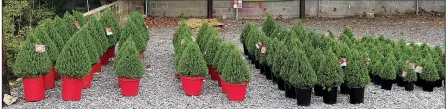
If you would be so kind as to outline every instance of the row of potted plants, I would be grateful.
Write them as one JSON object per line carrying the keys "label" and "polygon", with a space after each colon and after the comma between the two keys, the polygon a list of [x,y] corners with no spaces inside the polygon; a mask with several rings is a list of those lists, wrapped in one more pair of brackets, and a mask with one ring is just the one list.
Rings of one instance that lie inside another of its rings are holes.
{"label": "row of potted plants", "polygon": [[144,59],[144,52],[146,49],[148,42],[150,38],[150,31],[146,27],[144,23],[144,19],[142,15],[137,12],[133,12],[128,18],[125,24],[124,28],[122,28],[121,34],[119,38],[119,46],[118,51],[117,58],[114,64],[115,71],[114,73],[118,78],[118,85],[121,90],[122,96],[136,96],[139,91],[140,81],[145,73],[145,68],[142,59]]}
{"label": "row of potted plants", "polygon": [[[109,59],[114,56],[114,46],[117,42],[118,36],[120,29],[114,14],[109,8],[103,14],[99,20],[95,16],[91,16],[87,19],[79,12],[74,11],[72,15],[67,12],[64,16],[63,19],[57,16],[53,19],[41,23],[27,35],[26,43],[22,47],[18,55],[14,69],[14,74],[19,77],[23,77],[25,101],[39,101],[44,99],[44,88],[49,89],[54,88],[54,80],[59,78],[59,73],[62,77],[62,99],[68,101],[78,101],[81,97],[82,88],[89,88],[95,72],[101,72],[101,64],[107,64]],[[144,23],[140,23],[142,27],[147,30],[145,34],[150,32],[145,28]],[[139,22],[143,22],[142,15]]]}
{"label": "row of potted plants", "polygon": [[[251,61],[259,69],[261,74],[265,74],[267,79],[271,79],[278,84],[278,88],[285,91],[287,97],[295,98],[295,92],[303,94],[302,89],[306,89],[307,94],[298,96],[298,105],[310,105],[309,98],[311,93],[308,89],[314,88],[316,96],[324,96],[324,102],[328,104],[332,104],[336,103],[337,87],[341,86],[341,93],[346,94],[350,94],[350,103],[354,104],[363,102],[364,94],[364,89],[372,79],[375,82],[376,75],[381,78],[387,78],[400,77],[400,82],[410,89],[410,85],[417,79],[416,68],[413,62],[424,63],[426,64],[415,64],[423,68],[422,72],[417,75],[424,75],[424,81],[437,81],[440,76],[444,74],[443,70],[431,70],[436,68],[440,69],[443,64],[440,60],[444,58],[444,53],[438,45],[432,49],[425,44],[418,46],[412,43],[409,47],[404,41],[400,41],[398,44],[393,41],[382,36],[376,39],[369,36],[364,37],[360,40],[356,39],[351,31],[348,27],[342,32],[338,39],[330,30],[327,36],[318,34],[312,30],[306,29],[301,22],[298,23],[289,30],[281,25],[277,25],[272,17],[268,16],[261,31],[257,30],[257,26],[251,23],[246,25],[240,37],[240,40],[244,46],[244,51]],[[437,63],[438,67],[429,64]],[[301,101],[304,97],[308,101]],[[295,75],[296,79],[290,79]],[[388,85],[382,87],[386,89]],[[426,57],[424,60],[420,57]],[[413,50],[417,50],[414,54]]]}
{"label": "row of potted plants", "polygon": [[246,89],[247,85],[251,79],[251,76],[248,70],[247,64],[244,60],[240,51],[234,44],[222,41],[216,29],[205,22],[200,28],[197,37],[192,37],[190,28],[186,25],[184,21],[180,21],[179,28],[174,37],[175,57],[178,71],[181,76],[182,85],[186,95],[197,96],[201,94],[202,84],[205,77],[209,72],[212,80],[217,80],[222,89],[223,92],[227,94],[228,100],[233,101],[244,101],[246,93]]}

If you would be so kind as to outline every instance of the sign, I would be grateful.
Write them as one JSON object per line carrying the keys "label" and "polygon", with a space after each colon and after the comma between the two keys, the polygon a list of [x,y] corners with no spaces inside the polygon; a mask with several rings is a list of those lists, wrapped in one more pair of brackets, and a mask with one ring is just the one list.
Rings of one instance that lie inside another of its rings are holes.
{"label": "sign", "polygon": [[233,4],[233,8],[242,8],[242,0],[234,0]]}
{"label": "sign", "polygon": [[40,45],[36,44],[35,47],[35,52],[40,53],[44,53],[46,51],[45,46],[46,45]]}
{"label": "sign", "polygon": [[106,34],[107,36],[112,35],[113,35],[112,28],[109,26],[108,26],[104,29],[106,30]]}

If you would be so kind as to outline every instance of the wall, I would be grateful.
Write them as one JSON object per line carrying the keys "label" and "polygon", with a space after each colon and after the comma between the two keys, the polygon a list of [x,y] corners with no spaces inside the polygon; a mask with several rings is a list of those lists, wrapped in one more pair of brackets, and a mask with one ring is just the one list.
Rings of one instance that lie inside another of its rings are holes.
{"label": "wall", "polygon": [[[359,1],[349,0],[351,1],[335,0],[306,0],[306,16],[333,17],[338,17],[349,16],[372,12],[379,14],[398,14],[410,11],[415,13],[416,7],[416,1],[387,1],[383,0],[377,1],[369,1],[363,0]],[[206,17],[207,13],[207,0],[149,0],[149,15],[158,16],[177,17],[182,15],[186,17],[190,16],[197,17]],[[239,16],[242,18],[254,19],[259,18],[264,18],[265,15],[270,14],[277,16],[281,15],[283,18],[294,17],[298,17],[299,13],[299,0],[284,0],[286,1],[274,2],[243,2],[243,8],[239,10]],[[232,8],[232,4],[233,0],[214,0],[213,7],[214,17],[220,17],[225,16],[228,18],[234,18],[235,9]],[[445,4],[445,0],[436,0],[438,1],[430,0],[419,0],[419,4],[420,10],[444,12]],[[119,0],[122,2],[130,2],[132,10],[138,10],[143,13],[144,5],[144,0]]]}

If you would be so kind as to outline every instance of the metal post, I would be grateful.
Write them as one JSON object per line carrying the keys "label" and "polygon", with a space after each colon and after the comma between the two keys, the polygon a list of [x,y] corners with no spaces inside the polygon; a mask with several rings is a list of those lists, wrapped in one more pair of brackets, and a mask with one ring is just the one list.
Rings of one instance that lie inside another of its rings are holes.
{"label": "metal post", "polygon": [[300,2],[299,7],[300,5],[299,9],[300,7],[299,12],[300,10],[299,14],[299,18],[301,19],[305,18],[305,0],[300,0]]}
{"label": "metal post", "polygon": [[212,13],[213,15],[213,0],[207,0],[207,18],[212,18],[213,17]]}
{"label": "metal post", "polygon": [[145,0],[144,4],[145,3],[144,9],[145,7],[144,13],[147,17],[148,13],[148,0]]}
{"label": "metal post", "polygon": [[89,0],[87,0],[87,11],[91,11],[90,10]]}
{"label": "metal post", "polygon": [[418,15],[419,11],[419,0],[416,0],[416,15]]}
{"label": "metal post", "polygon": [[236,8],[236,20],[240,19],[239,18],[239,17],[238,14],[239,16],[238,12],[239,8]]}

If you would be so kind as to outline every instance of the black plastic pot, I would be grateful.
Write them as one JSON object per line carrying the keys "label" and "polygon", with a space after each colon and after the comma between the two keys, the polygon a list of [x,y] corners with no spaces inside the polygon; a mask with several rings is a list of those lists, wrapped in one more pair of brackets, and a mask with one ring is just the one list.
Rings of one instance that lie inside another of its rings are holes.
{"label": "black plastic pot", "polygon": [[243,44],[244,53],[245,55],[249,55],[249,53],[245,45]]}
{"label": "black plastic pot", "polygon": [[405,85],[405,90],[408,91],[413,91],[414,87],[414,83],[412,82],[407,82],[406,80]]}
{"label": "black plastic pot", "polygon": [[256,69],[260,69],[260,64],[258,60],[254,59],[253,59],[255,63],[255,67]]}
{"label": "black plastic pot", "polygon": [[373,83],[376,85],[380,85],[381,83],[381,78],[377,75],[373,75]]}
{"label": "black plastic pot", "polygon": [[315,93],[314,92],[315,96],[323,96],[324,94],[322,87],[323,86],[317,85],[316,84],[313,88]]}
{"label": "black plastic pot", "polygon": [[403,87],[404,85],[405,87],[404,83],[405,83],[403,78],[401,76],[397,76],[396,80],[397,82],[397,86]]}
{"label": "black plastic pot", "polygon": [[435,81],[435,87],[441,87],[442,85],[442,81],[444,81],[440,79],[440,80]]}
{"label": "black plastic pot", "polygon": [[341,94],[349,94],[350,92],[350,88],[345,84],[347,83],[342,83],[340,87],[340,90]]}
{"label": "black plastic pot", "polygon": [[273,75],[271,71],[271,68],[267,65],[265,63],[265,73],[266,79],[271,80],[273,79]]}
{"label": "black plastic pot", "polygon": [[265,74],[265,64],[260,64],[260,74],[266,75]]}
{"label": "black plastic pot", "polygon": [[389,80],[383,79],[382,78],[381,89],[390,90],[392,89],[393,81],[394,80]]}
{"label": "black plastic pot", "polygon": [[285,96],[288,98],[296,99],[296,93],[295,89],[290,83],[286,82],[285,83]]}
{"label": "black plastic pot", "polygon": [[277,78],[277,83],[278,89],[284,91],[285,89],[285,87],[284,80],[280,77],[279,76],[275,78]]}
{"label": "black plastic pot", "polygon": [[[271,72],[271,75],[273,83],[277,83],[277,78],[271,70],[270,68],[272,67],[269,67],[269,71]],[[268,71],[268,70],[267,69],[267,71]]]}
{"label": "black plastic pot", "polygon": [[435,86],[435,82],[425,81],[423,81],[423,85],[422,90],[425,91],[429,92],[433,92],[434,86]]}
{"label": "black plastic pot", "polygon": [[422,87],[423,81],[421,78],[419,73],[417,73],[417,81],[415,83],[416,86]]}
{"label": "black plastic pot", "polygon": [[250,56],[249,54],[250,58],[251,64],[255,64],[255,56],[251,54]]}
{"label": "black plastic pot", "polygon": [[364,87],[359,87],[361,88],[351,88],[350,99],[350,103],[353,104],[359,104],[364,102]]}
{"label": "black plastic pot", "polygon": [[297,104],[300,106],[310,106],[311,102],[311,96],[312,88],[304,89],[296,88],[295,91],[296,98],[297,100]]}
{"label": "black plastic pot", "polygon": [[338,88],[336,87],[331,87],[330,90],[326,89],[323,90],[323,102],[327,104],[336,104],[337,102],[337,94]]}

